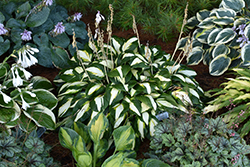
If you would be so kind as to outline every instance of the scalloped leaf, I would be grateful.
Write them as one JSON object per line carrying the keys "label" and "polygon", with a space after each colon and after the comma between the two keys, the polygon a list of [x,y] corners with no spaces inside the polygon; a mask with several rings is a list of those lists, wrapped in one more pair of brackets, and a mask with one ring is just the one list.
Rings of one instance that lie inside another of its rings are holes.
{"label": "scalloped leaf", "polygon": [[223,74],[226,70],[227,72],[227,70],[231,63],[231,58],[227,57],[228,56],[221,54],[223,55],[220,55],[213,59],[209,65],[209,73],[214,76],[218,76]]}

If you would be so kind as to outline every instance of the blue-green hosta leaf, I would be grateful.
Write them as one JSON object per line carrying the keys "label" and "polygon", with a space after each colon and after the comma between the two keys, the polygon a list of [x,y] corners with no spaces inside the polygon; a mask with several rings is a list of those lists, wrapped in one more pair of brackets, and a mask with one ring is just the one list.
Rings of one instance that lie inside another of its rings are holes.
{"label": "blue-green hosta leaf", "polygon": [[132,50],[131,49],[133,50],[134,49],[133,46],[136,42],[137,44],[138,39],[135,37],[133,37],[131,38],[125,42],[122,46],[122,51],[125,52],[128,50]]}
{"label": "blue-green hosta leaf", "polygon": [[241,18],[237,18],[234,22],[234,27],[238,27],[238,26],[246,23],[247,22],[246,18],[245,18],[239,17]]}
{"label": "blue-green hosta leaf", "polygon": [[132,126],[121,126],[113,131],[113,136],[116,149],[116,151],[122,151],[129,150],[133,150],[135,145],[135,134],[133,129]]}
{"label": "blue-green hosta leaf", "polygon": [[204,44],[207,44],[208,42],[208,37],[210,34],[215,28],[207,29],[203,29],[199,28],[195,33],[194,31],[194,37],[200,42]]}
{"label": "blue-green hosta leaf", "polygon": [[209,65],[209,73],[214,76],[218,76],[223,74],[226,70],[227,71],[228,68],[231,62],[231,58],[227,57],[228,56],[221,54],[223,55],[220,55],[213,59]]}
{"label": "blue-green hosta leaf", "polygon": [[228,17],[223,17],[215,19],[212,21],[216,24],[224,26],[222,25],[228,25],[232,23],[234,23],[234,18]]}
{"label": "blue-green hosta leaf", "polygon": [[209,17],[210,13],[211,12],[205,9],[203,10],[202,10],[196,13],[196,16],[199,22],[201,22],[208,17]]}
{"label": "blue-green hosta leaf", "polygon": [[37,89],[33,91],[36,95],[36,96],[38,99],[40,104],[42,104],[42,105],[47,107],[48,109],[53,110],[57,105],[58,100],[57,99],[50,91],[42,89]]}
{"label": "blue-green hosta leaf", "polygon": [[60,34],[54,37],[50,36],[50,35],[48,36],[50,41],[55,45],[63,48],[67,48],[70,43],[70,38],[65,34],[67,33],[64,33]]}
{"label": "blue-green hosta leaf", "polygon": [[151,158],[152,159],[144,159],[142,165],[142,167],[154,167],[152,166],[157,167],[170,167],[170,165],[168,165],[168,164],[161,161],[160,160]]}
{"label": "blue-green hosta leaf", "polygon": [[219,44],[223,44],[229,42],[234,39],[234,38],[236,35],[236,33],[231,29],[233,28],[226,28],[224,29],[218,33],[217,37],[215,39],[215,43]]}
{"label": "blue-green hosta leaf", "polygon": [[185,26],[190,29],[192,29],[199,24],[199,22],[196,17],[197,16],[194,16],[190,18],[187,20],[187,22]]}
{"label": "blue-green hosta leaf", "polygon": [[208,39],[209,40],[207,40],[209,45],[213,46],[216,45],[215,40],[219,33],[220,32],[222,31],[222,28],[217,28],[215,29],[209,34]]}
{"label": "blue-green hosta leaf", "polygon": [[81,51],[83,50],[78,50],[77,52],[77,56],[78,56],[85,62],[91,62],[92,60],[92,56],[94,56],[85,50]]}
{"label": "blue-green hosta leaf", "polygon": [[226,8],[220,8],[216,9],[212,11],[211,10],[211,14],[215,13],[217,18],[225,17],[229,17],[234,18],[236,16],[236,12],[233,10],[229,8],[225,9]]}
{"label": "blue-green hosta leaf", "polygon": [[101,78],[105,76],[104,72],[99,68],[95,67],[89,67],[85,69],[87,70],[85,71],[87,71],[92,74],[96,76]]}
{"label": "blue-green hosta leaf", "polygon": [[96,97],[95,98],[94,100],[98,111],[100,112],[104,104],[104,95],[100,95]]}
{"label": "blue-green hosta leaf", "polygon": [[65,103],[61,106],[60,107],[58,111],[58,117],[62,117],[67,111],[70,107],[71,105],[71,100],[72,102],[73,98],[68,98],[66,103]]}
{"label": "blue-green hosta leaf", "polygon": [[207,49],[203,55],[203,64],[205,65],[209,65],[213,58],[212,56],[212,52],[214,48],[215,47],[209,47],[211,48]]}
{"label": "blue-green hosta leaf", "polygon": [[83,105],[83,106],[77,113],[76,117],[74,121],[77,122],[84,114],[86,112],[90,109],[90,101],[86,101]]}
{"label": "blue-green hosta leaf", "polygon": [[183,37],[185,38],[181,38],[181,40],[179,40],[176,46],[177,49],[184,50],[186,45],[190,43],[190,41],[189,37]]}
{"label": "blue-green hosta leaf", "polygon": [[3,23],[5,21],[5,17],[2,13],[1,11],[0,14],[0,23]]}
{"label": "blue-green hosta leaf", "polygon": [[220,55],[222,54],[226,55],[229,54],[230,50],[225,44],[218,44],[220,45],[216,45],[214,49],[213,48],[212,57],[215,58]]}
{"label": "blue-green hosta leaf", "polygon": [[9,50],[10,46],[10,42],[8,39],[3,42],[0,42],[1,47],[0,48],[0,56],[4,54],[5,52]]}
{"label": "blue-green hosta leaf", "polygon": [[104,115],[103,113],[100,113],[96,115],[91,121],[88,127],[89,127],[88,132],[89,130],[89,134],[92,140],[95,144],[98,144],[102,138],[105,131],[108,127],[109,125],[107,124],[109,124],[108,120]]}
{"label": "blue-green hosta leaf", "polygon": [[141,136],[141,138],[144,138],[145,134],[144,136],[145,124],[145,123],[139,119],[137,119],[137,122],[138,130]]}
{"label": "blue-green hosta leaf", "polygon": [[54,114],[51,110],[44,106],[39,104],[38,104],[33,107],[35,108],[29,108],[25,111],[23,111],[26,116],[35,122],[37,126],[41,127],[45,127],[49,129],[53,130],[55,129],[56,119]]}
{"label": "blue-green hosta leaf", "polygon": [[26,25],[29,27],[37,27],[43,24],[47,19],[50,13],[50,8],[46,7],[42,8],[42,10],[37,12],[34,12],[30,15],[29,16],[26,22]]}
{"label": "blue-green hosta leaf", "polygon": [[92,156],[90,152],[88,151],[78,154],[77,153],[75,157],[74,157],[77,163],[77,165],[79,165],[81,167],[90,167],[92,164]]}
{"label": "blue-green hosta leaf", "polygon": [[27,16],[31,8],[31,7],[28,1],[24,3],[18,7],[16,13],[16,17],[19,18],[25,16]]}
{"label": "blue-green hosta leaf", "polygon": [[66,68],[70,67],[70,63],[69,65],[70,59],[68,53],[66,50],[58,47],[54,47],[54,51],[56,52],[52,52],[51,57],[53,63],[55,67],[60,68],[58,69]]}
{"label": "blue-green hosta leaf", "polygon": [[250,24],[249,24],[245,27],[244,31],[244,35],[249,39],[250,35]]}
{"label": "blue-green hosta leaf", "polygon": [[188,64],[191,65],[195,65],[199,64],[202,60],[203,56],[203,49],[200,47],[196,47],[194,48],[193,48],[191,53],[188,55],[187,60]]}
{"label": "blue-green hosta leaf", "polygon": [[243,7],[244,9],[245,5],[245,1],[243,0],[223,0],[220,5],[224,8],[228,9],[232,9],[236,12],[238,12],[242,10]]}
{"label": "blue-green hosta leaf", "polygon": [[208,17],[201,21],[198,25],[199,28],[205,29],[209,29],[214,27],[215,26],[214,21],[216,18],[215,16],[211,17]]}
{"label": "blue-green hosta leaf", "polygon": [[74,143],[78,137],[79,135],[73,130],[69,128],[65,127],[61,127],[59,131],[59,141],[62,146],[71,150],[72,152],[74,144]]}

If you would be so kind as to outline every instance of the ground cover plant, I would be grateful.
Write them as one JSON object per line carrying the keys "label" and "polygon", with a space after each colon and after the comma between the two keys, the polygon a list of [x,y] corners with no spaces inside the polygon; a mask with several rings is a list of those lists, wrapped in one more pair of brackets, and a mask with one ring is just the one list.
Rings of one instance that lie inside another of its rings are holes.
{"label": "ground cover plant", "polygon": [[73,15],[69,16],[67,9],[50,1],[41,0],[43,1],[32,1],[0,2],[0,45],[2,46],[0,49],[0,56],[6,53],[7,55],[12,53],[13,50],[19,50],[22,46],[27,44],[31,46],[39,49],[41,51],[34,55],[37,59],[39,64],[46,67],[56,67],[61,68],[69,66],[68,61],[70,56],[64,51],[67,50],[72,54],[76,53],[75,52],[71,45],[71,40],[74,31],[77,43],[79,49],[83,49],[84,44],[88,41],[86,27],[85,23],[80,21],[81,13],[76,13]]}
{"label": "ground cover plant", "polygon": [[221,3],[219,8],[215,8],[210,11],[206,9],[200,11],[194,16],[190,18],[187,22],[186,26],[189,28],[195,28],[195,29],[190,39],[187,37],[183,38],[178,45],[182,50],[186,42],[192,47],[192,51],[187,57],[187,63],[190,65],[198,65],[202,60],[204,64],[209,66],[209,73],[214,76],[218,76],[222,74],[229,69],[240,66],[248,66],[249,60],[248,52],[249,48],[249,30],[250,26],[248,26],[249,22],[249,1],[239,0],[231,1],[233,0],[223,0]]}
{"label": "ground cover plant", "polygon": [[184,14],[184,10],[188,1],[189,3],[189,13],[191,17],[197,12],[202,9],[212,9],[212,7],[219,5],[220,0],[181,0],[177,1],[169,0],[158,0],[154,1],[150,0],[134,0],[126,1],[120,0],[116,1],[102,0],[101,1],[93,0],[71,1],[61,0],[56,2],[74,11],[81,11],[83,14],[87,11],[101,11],[104,16],[108,16],[109,12],[108,8],[109,4],[112,4],[115,13],[114,18],[114,26],[123,29],[130,29],[134,19],[131,18],[131,14],[135,16],[137,21],[147,33],[156,34],[160,38],[166,41],[171,39],[177,35],[180,31]]}
{"label": "ground cover plant", "polygon": [[[219,110],[223,108],[227,108],[229,110],[227,111],[222,114],[224,122],[228,123],[228,127],[234,128],[238,129],[238,133],[243,137],[248,134],[250,130],[248,116],[249,118],[249,90],[250,70],[246,68],[243,69],[239,68],[235,68],[237,69],[233,69],[237,74],[237,78],[228,78],[229,81],[222,84],[223,88],[208,91],[210,99],[213,99],[207,104],[209,104],[204,110],[205,113],[214,112]],[[243,126],[239,129],[239,124],[241,124],[241,122]]]}
{"label": "ground cover plant", "polygon": [[45,144],[37,135],[41,135],[39,132],[33,131],[29,134],[25,133],[24,134],[22,130],[18,129],[15,130],[12,130],[11,136],[5,132],[0,133],[0,166],[8,167],[19,166],[40,166],[53,167],[57,167],[62,166],[58,163],[53,161],[53,158],[49,156],[49,152],[51,147]]}
{"label": "ground cover plant", "polygon": [[150,143],[151,152],[147,154],[152,158],[159,159],[167,163],[172,166],[188,166],[192,167],[203,166],[249,166],[250,162],[246,155],[250,153],[250,147],[234,130],[225,128],[227,125],[223,122],[222,118],[218,117],[215,119],[209,119],[199,116],[186,115],[180,118],[172,117],[156,125],[154,135]]}

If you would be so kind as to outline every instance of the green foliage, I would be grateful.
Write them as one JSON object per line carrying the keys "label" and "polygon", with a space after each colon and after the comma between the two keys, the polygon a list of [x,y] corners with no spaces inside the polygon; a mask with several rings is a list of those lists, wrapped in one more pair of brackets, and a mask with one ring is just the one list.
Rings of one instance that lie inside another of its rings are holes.
{"label": "green foliage", "polygon": [[228,108],[228,111],[222,114],[224,122],[228,123],[228,126],[231,127],[238,128],[237,126],[241,123],[242,123],[242,127],[238,129],[238,133],[243,137],[248,134],[250,130],[248,118],[250,114],[249,112],[250,98],[250,91],[249,87],[250,83],[250,70],[245,68],[241,69],[242,68],[235,68],[237,69],[232,69],[236,72],[237,76],[235,79],[231,78],[228,78],[229,81],[222,84],[224,88],[213,90],[211,90],[207,93],[211,93],[215,92],[214,94],[209,96],[211,97],[210,98],[214,99],[207,103],[209,104],[204,110],[205,113],[218,111],[219,110],[223,108]]}
{"label": "green foliage", "polygon": [[41,139],[37,137],[37,135],[35,131],[32,132],[28,135],[24,133],[23,133],[19,130],[17,130],[17,132],[12,131],[12,132],[11,136],[5,133],[0,133],[0,156],[1,160],[0,162],[0,166],[8,167],[19,166],[35,166],[33,167],[40,166],[52,167],[60,166],[57,162],[53,162],[53,158],[49,156],[49,154],[50,146],[46,145]]}
{"label": "green foliage", "polygon": [[196,73],[185,66],[177,64],[173,61],[169,60],[170,55],[165,54],[158,46],[150,47],[138,44],[138,40],[134,37],[127,40],[114,37],[109,45],[105,44],[101,47],[96,43],[89,42],[85,50],[79,50],[72,60],[73,67],[64,69],[59,74],[54,81],[59,87],[58,95],[59,101],[58,117],[62,119],[62,124],[72,125],[74,121],[79,121],[88,124],[97,113],[104,112],[108,117],[112,128],[116,128],[120,126],[129,124],[133,126],[135,132],[143,138],[148,135],[153,133],[153,128],[157,123],[156,115],[166,111],[172,114],[177,114],[183,112],[189,112],[192,107],[192,112],[199,112],[202,107],[202,103],[200,98],[203,94],[202,90],[194,79]]}
{"label": "green foliage", "polygon": [[[0,3],[0,22],[8,32],[5,34],[1,34],[0,41],[1,48],[0,49],[0,56],[4,54],[9,54],[13,52],[13,50],[17,50],[27,44],[39,49],[41,51],[34,55],[38,60],[38,64],[47,67],[53,67],[62,68],[69,67],[68,61],[70,60],[68,53],[69,51],[72,55],[77,51],[72,48],[71,41],[73,34],[73,30],[75,32],[78,44],[78,49],[83,49],[84,44],[88,41],[86,26],[82,21],[74,21],[73,16],[69,16],[67,9],[59,5],[53,4],[47,7],[43,1],[35,2],[30,1],[22,2],[17,1],[13,2],[11,1],[7,3]],[[53,31],[58,22],[62,22],[65,27],[65,31],[61,34],[55,34]],[[21,34],[25,30],[30,31],[32,39],[27,41],[21,39]]]}
{"label": "green foliage", "polygon": [[226,128],[227,125],[223,122],[222,118],[218,117],[215,119],[209,119],[200,117],[184,116],[177,119],[173,118],[167,119],[157,125],[156,124],[154,135],[151,140],[150,146],[151,150],[147,155],[165,162],[172,166],[243,166],[249,166],[250,162],[246,155],[250,153],[250,146],[246,144],[244,140],[236,132],[231,129]]}
{"label": "green foliage", "polygon": [[133,21],[131,14],[133,14],[136,18],[137,23],[139,23],[145,31],[156,35],[166,41],[172,39],[172,37],[176,37],[179,32],[181,28],[185,7],[188,1],[189,3],[189,12],[191,16],[201,9],[209,8],[210,9],[215,6],[219,5],[220,0],[178,0],[180,1],[172,0],[134,0],[126,1],[120,0],[116,1],[104,0],[88,0],[74,1],[58,0],[57,3],[62,5],[71,10],[76,11],[82,10],[82,12],[91,11],[89,10],[96,11],[98,10],[106,16],[110,15],[109,14],[109,4],[112,4],[114,11],[114,26],[118,27],[122,29],[131,29]]}
{"label": "green foliage", "polygon": [[[33,131],[37,126],[41,127],[45,127],[49,129],[55,129],[56,119],[53,110],[57,105],[58,101],[54,94],[50,92],[53,88],[51,82],[47,79],[39,76],[35,76],[29,80],[31,74],[18,64],[13,63],[11,67],[6,63],[7,57],[4,62],[0,63],[0,121],[3,126],[8,129],[13,127],[18,126],[24,131],[29,132]],[[25,47],[22,49],[26,49],[30,47]]]}
{"label": "green foliage", "polygon": [[196,28],[193,33],[190,41],[185,38],[182,39],[181,44],[179,44],[181,50],[185,44],[183,41],[187,41],[187,44],[192,48],[192,52],[187,56],[187,63],[190,65],[198,65],[202,60],[204,64],[209,66],[209,73],[214,76],[218,76],[222,74],[229,69],[240,66],[248,66],[250,58],[249,57],[249,32],[250,26],[246,26],[249,24],[249,10],[244,0],[223,0],[221,3],[219,8],[215,8],[211,11],[207,10],[201,10],[194,16],[190,18],[187,22],[186,27],[191,29]]}

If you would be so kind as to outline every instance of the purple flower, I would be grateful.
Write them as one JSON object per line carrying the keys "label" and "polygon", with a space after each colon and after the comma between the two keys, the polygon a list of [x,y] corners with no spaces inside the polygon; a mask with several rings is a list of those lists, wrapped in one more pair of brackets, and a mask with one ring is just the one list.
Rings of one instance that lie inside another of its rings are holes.
{"label": "purple flower", "polygon": [[1,22],[0,24],[0,35],[1,35],[5,34],[9,31],[5,29],[3,24]]}
{"label": "purple flower", "polygon": [[44,1],[45,5],[50,6],[53,4],[53,0],[44,0],[43,3]]}
{"label": "purple flower", "polygon": [[239,33],[239,34],[243,35],[241,34],[244,34],[244,30],[246,26],[246,24],[243,24],[239,25],[239,26],[236,30],[240,29],[238,30],[240,30]]}
{"label": "purple flower", "polygon": [[77,13],[74,14],[74,16],[73,20],[75,21],[79,21],[81,19],[82,15],[82,14],[77,12]]}
{"label": "purple flower", "polygon": [[63,34],[61,33],[65,32],[65,27],[61,24],[64,24],[62,22],[58,22],[56,26],[55,24],[55,29],[52,31],[57,34]]}
{"label": "purple flower", "polygon": [[27,31],[26,28],[23,33],[19,34],[22,35],[21,39],[25,41],[28,41],[32,39],[31,34],[33,33],[31,31]]}

